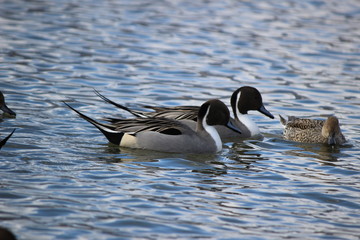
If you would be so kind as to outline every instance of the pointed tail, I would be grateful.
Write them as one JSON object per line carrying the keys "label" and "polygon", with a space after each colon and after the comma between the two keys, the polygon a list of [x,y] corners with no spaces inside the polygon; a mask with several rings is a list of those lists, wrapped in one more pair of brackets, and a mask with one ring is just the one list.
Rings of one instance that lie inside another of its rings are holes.
{"label": "pointed tail", "polygon": [[143,118],[147,118],[147,116],[146,116],[140,112],[132,110],[126,107],[111,100],[104,96],[99,92],[95,89],[94,90],[94,91],[100,98],[106,102],[111,104],[117,107],[130,113],[136,117]]}
{"label": "pointed tail", "polygon": [[287,122],[288,122],[284,117],[279,114],[281,124],[284,126],[286,126]]}
{"label": "pointed tail", "polygon": [[13,130],[7,137],[0,141],[0,149],[4,146],[7,141],[12,135],[15,131],[17,129],[13,129]]}
{"label": "pointed tail", "polygon": [[63,101],[64,104],[79,115],[79,116],[87,121],[93,125],[102,132],[104,136],[108,139],[108,141],[114,144],[119,145],[121,141],[124,134],[123,132],[116,131],[113,126],[107,124],[103,124],[98,122],[75,109],[65,102]]}

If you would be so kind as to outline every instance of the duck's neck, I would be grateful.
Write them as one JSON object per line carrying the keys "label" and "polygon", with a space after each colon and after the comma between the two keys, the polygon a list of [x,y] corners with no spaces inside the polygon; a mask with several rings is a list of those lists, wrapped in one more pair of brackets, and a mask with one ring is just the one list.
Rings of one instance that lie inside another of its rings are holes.
{"label": "duck's neck", "polygon": [[260,131],[258,127],[254,121],[250,118],[248,114],[242,114],[238,112],[237,115],[238,120],[250,131],[251,136],[254,136],[260,134]]}
{"label": "duck's neck", "polygon": [[214,140],[216,148],[217,153],[218,152],[222,150],[222,142],[218,132],[217,131],[214,126],[208,125],[206,121],[206,117],[209,111],[209,109],[206,114],[201,123],[199,121],[197,127],[197,131],[201,129],[205,130],[212,138]]}
{"label": "duck's neck", "polygon": [[215,127],[207,125],[204,125],[204,128],[207,133],[212,137],[215,142],[216,147],[217,151],[218,152],[222,150],[222,142],[220,137],[216,129],[215,128]]}
{"label": "duck's neck", "polygon": [[247,111],[243,113],[240,112],[239,107],[241,104],[238,102],[240,101],[241,91],[240,91],[237,96],[235,104],[233,102],[232,105],[232,109],[234,114],[235,120],[236,121],[240,121],[249,131],[251,136],[254,136],[260,134],[260,131],[255,122],[248,116]]}

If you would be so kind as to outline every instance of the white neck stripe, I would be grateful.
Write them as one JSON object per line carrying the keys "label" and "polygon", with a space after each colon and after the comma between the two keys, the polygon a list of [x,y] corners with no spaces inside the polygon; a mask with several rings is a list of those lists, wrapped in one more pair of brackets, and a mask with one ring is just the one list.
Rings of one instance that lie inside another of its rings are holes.
{"label": "white neck stripe", "polygon": [[238,93],[235,107],[236,115],[239,117],[241,114],[238,107],[239,102],[241,94],[241,91],[238,92],[240,93]]}
{"label": "white neck stripe", "polygon": [[254,136],[260,134],[260,131],[258,127],[254,121],[247,115],[249,114],[244,114],[240,113],[238,106],[238,105],[240,98],[241,93],[240,91],[236,102],[236,114],[239,121],[244,124],[246,128],[250,131],[251,136]]}
{"label": "white neck stripe", "polygon": [[256,123],[250,118],[248,114],[239,114],[238,116],[238,120],[245,125],[245,126],[250,132],[251,136],[254,136],[260,134],[260,131]]}
{"label": "white neck stripe", "polygon": [[222,150],[222,142],[220,137],[215,127],[211,126],[207,124],[206,119],[208,115],[210,108],[211,107],[209,107],[203,119],[202,123],[204,128],[206,132],[210,134],[210,135],[214,141],[218,152]]}

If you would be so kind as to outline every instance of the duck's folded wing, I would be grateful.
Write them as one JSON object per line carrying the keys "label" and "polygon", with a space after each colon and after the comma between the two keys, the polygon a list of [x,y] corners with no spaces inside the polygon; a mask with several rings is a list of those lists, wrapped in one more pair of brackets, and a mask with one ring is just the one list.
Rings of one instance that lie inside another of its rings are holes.
{"label": "duck's folded wing", "polygon": [[112,126],[114,127],[114,130],[123,132],[129,134],[135,135],[140,132],[149,131],[158,132],[163,134],[172,135],[181,135],[186,131],[190,131],[189,127],[179,122],[170,119],[154,118],[147,118],[125,119],[112,119],[106,118],[107,121],[113,122]]}
{"label": "duck's folded wing", "polygon": [[190,120],[197,121],[197,118],[198,112],[200,108],[196,106],[187,106],[167,107],[161,107],[147,106],[143,106],[146,108],[154,110],[156,112],[153,112],[145,113],[149,116],[154,117],[159,117],[172,119],[181,120]]}
{"label": "duck's folded wing", "polygon": [[289,127],[303,129],[318,128],[322,128],[324,121],[323,120],[305,119],[303,118],[289,117],[289,119],[286,125]]}

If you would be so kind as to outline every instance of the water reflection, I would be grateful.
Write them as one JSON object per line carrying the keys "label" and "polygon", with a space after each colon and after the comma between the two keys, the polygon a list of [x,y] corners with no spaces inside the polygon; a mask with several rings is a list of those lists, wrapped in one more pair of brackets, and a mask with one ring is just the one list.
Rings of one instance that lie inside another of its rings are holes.
{"label": "water reflection", "polygon": [[[270,138],[269,141],[272,144],[276,145],[275,149],[279,149],[283,151],[287,155],[291,156],[295,156],[303,158],[314,159],[320,160],[325,163],[331,164],[331,162],[336,162],[340,158],[347,157],[347,155],[343,153],[345,149],[354,147],[349,143],[340,146],[336,145],[337,146],[331,146],[327,144],[323,144],[305,143],[291,141],[285,140],[280,136],[275,136],[277,137]],[[272,134],[268,136],[273,136]]]}
{"label": "water reflection", "polygon": [[327,145],[322,144],[316,145],[318,144],[296,144],[297,148],[298,147],[302,149],[298,151],[286,151],[286,155],[287,154],[294,156],[304,157],[309,158],[313,158],[324,161],[329,163],[327,164],[331,164],[331,162],[335,162],[339,159],[338,158],[336,153],[340,153],[340,151],[338,147],[327,146]]}

